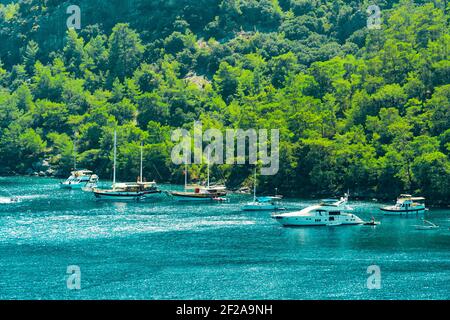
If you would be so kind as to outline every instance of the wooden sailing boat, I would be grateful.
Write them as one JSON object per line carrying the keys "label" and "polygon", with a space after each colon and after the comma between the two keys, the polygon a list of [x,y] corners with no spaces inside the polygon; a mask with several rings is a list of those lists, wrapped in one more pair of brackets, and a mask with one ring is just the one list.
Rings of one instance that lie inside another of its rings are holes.
{"label": "wooden sailing boat", "polygon": [[175,191],[168,193],[173,196],[177,201],[201,201],[224,200],[220,197],[226,196],[226,188],[223,186],[210,186],[210,156],[208,153],[207,172],[207,183],[206,187],[204,186],[192,185],[188,185],[188,170],[187,161],[185,161],[185,165],[184,176],[185,174],[184,190],[183,192]]}
{"label": "wooden sailing boat", "polygon": [[114,150],[113,173],[113,181],[112,185],[110,189],[103,189],[95,188],[93,192],[96,198],[100,199],[111,200],[139,200],[144,198],[150,194],[160,193],[156,186],[156,182],[143,182],[143,147],[141,143],[141,147],[140,176],[136,183],[116,183],[116,172],[117,150],[117,133],[115,129],[114,134]]}

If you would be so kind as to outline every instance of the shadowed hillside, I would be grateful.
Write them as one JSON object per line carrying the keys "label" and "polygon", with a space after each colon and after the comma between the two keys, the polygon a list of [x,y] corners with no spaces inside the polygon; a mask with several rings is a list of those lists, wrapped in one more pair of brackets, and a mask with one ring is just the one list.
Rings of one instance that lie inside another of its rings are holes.
{"label": "shadowed hillside", "polygon": [[[150,180],[183,182],[183,170],[171,162],[170,156],[173,145],[169,132],[180,127],[191,129],[194,121],[201,120],[205,128],[280,129],[280,170],[276,176],[260,177],[261,192],[272,193],[275,187],[287,195],[330,195],[351,189],[354,195],[391,199],[403,192],[420,193],[438,203],[450,203],[450,110],[449,9],[447,1],[376,1],[382,13],[380,28],[367,28],[371,1],[292,0],[168,1],[23,1],[0,1],[0,157],[2,174],[31,173],[41,170],[44,158],[55,173],[66,175],[72,166],[75,140],[78,164],[95,169],[104,180],[111,176],[111,152],[113,127],[117,126],[119,134],[119,175],[132,180],[138,175],[139,141],[145,141],[145,169]],[[250,183],[251,166],[218,165],[213,168],[214,178],[234,187]],[[66,30],[67,7],[74,4],[81,7],[81,30]],[[205,179],[205,165],[193,165],[192,179]]]}

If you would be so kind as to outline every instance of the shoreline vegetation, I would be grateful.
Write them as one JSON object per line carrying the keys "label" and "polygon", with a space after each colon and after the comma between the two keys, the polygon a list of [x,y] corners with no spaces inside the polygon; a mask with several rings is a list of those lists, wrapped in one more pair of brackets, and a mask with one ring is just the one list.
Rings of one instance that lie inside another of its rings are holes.
{"label": "shoreline vegetation", "polygon": [[[368,195],[363,192],[349,190],[351,196],[349,201],[363,201],[377,203],[395,203],[395,198],[391,198],[374,194],[370,194]],[[341,194],[320,193],[312,194],[299,194],[294,192],[290,192],[283,195],[284,198],[289,199],[305,199],[318,200],[333,197],[339,198]],[[53,179],[59,181],[63,181],[68,177],[63,175],[48,175],[43,172],[35,172],[32,174],[25,174],[11,173],[8,175],[0,175],[0,178],[13,177],[27,177],[42,178]],[[438,201],[431,202],[426,199],[426,205],[430,208],[450,208],[450,203]],[[185,185],[181,184],[177,184],[169,181],[158,181],[158,185],[167,185],[167,184],[180,186],[181,187]],[[263,191],[259,196],[269,195],[271,191]],[[250,184],[242,185],[242,187],[246,187],[251,189],[251,182]],[[237,193],[251,196],[252,192],[245,193]],[[228,190],[234,193],[240,189]],[[100,179],[100,182],[105,182],[105,179]],[[107,180],[108,184],[111,181]]]}
{"label": "shoreline vegetation", "polygon": [[[140,144],[144,144],[144,171],[147,179],[181,184],[184,179],[182,167],[171,162],[171,131],[178,128],[191,129],[194,121],[201,121],[205,130],[215,128],[223,132],[228,128],[280,130],[280,169],[277,175],[258,177],[258,190],[269,195],[277,188],[281,194],[314,197],[342,194],[350,189],[354,195],[391,200],[405,192],[424,196],[430,204],[450,204],[450,4],[443,0],[430,1],[388,0],[379,1],[382,19],[381,29],[367,29],[367,3],[361,1],[327,0],[175,0],[171,1],[127,0],[128,6],[112,5],[106,0],[78,0],[83,17],[81,30],[67,29],[65,24],[68,2],[26,0],[14,2],[0,0],[0,175],[39,173],[43,161],[53,175],[67,177],[73,165],[75,152],[77,166],[93,170],[102,178],[111,176],[113,131],[118,128],[118,167],[123,179],[134,181],[138,175]],[[211,176],[232,189],[251,184],[252,166],[218,165],[211,169]],[[207,165],[192,165],[189,170],[192,180],[205,181]]]}

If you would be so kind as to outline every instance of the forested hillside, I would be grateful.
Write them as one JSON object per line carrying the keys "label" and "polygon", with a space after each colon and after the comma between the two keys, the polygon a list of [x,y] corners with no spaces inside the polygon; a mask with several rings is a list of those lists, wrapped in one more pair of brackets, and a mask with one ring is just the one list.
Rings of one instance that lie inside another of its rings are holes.
{"label": "forested hillside", "polygon": [[[274,188],[285,194],[306,196],[332,195],[349,189],[355,195],[391,199],[403,192],[420,193],[436,203],[450,204],[450,6],[446,0],[425,1],[277,0],[130,0],[126,1],[86,0],[70,1],[44,0],[2,1],[0,5],[0,174],[27,173],[36,169],[36,163],[45,159],[64,176],[72,169],[75,140],[78,166],[95,170],[103,180],[111,178],[112,132],[117,125],[119,138],[118,174],[121,179],[133,181],[138,174],[140,140],[145,142],[145,170],[147,178],[163,182],[182,182],[184,169],[171,163],[171,130],[180,127],[191,129],[195,120],[201,120],[204,128],[255,128],[280,129],[280,170],[277,176],[260,177],[260,191],[273,192]],[[223,179],[232,187],[240,185],[251,173],[251,166],[219,166],[212,168],[216,180]],[[82,15],[82,29],[68,31],[66,8],[72,4],[80,5]],[[377,4],[381,9],[381,29],[367,29],[367,6]],[[203,178],[206,172],[205,166],[192,166],[192,178]]]}

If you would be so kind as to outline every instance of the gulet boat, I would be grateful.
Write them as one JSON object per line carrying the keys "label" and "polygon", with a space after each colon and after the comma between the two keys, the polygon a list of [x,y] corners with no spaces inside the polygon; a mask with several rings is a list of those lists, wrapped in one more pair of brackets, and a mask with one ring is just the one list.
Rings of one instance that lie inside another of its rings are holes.
{"label": "gulet boat", "polygon": [[113,174],[113,183],[111,189],[101,189],[97,188],[93,189],[93,193],[97,199],[112,200],[121,200],[119,201],[128,200],[133,200],[135,201],[143,199],[152,194],[160,193],[161,191],[157,187],[156,182],[144,182],[142,176],[143,178],[143,155],[142,144],[141,147],[140,176],[138,182],[134,183],[135,182],[117,183],[116,180],[116,169],[117,147],[117,134],[115,130],[114,135],[114,151]]}
{"label": "gulet boat", "polygon": [[176,201],[183,202],[199,202],[222,201],[226,201],[226,198],[224,198],[227,194],[226,186],[220,185],[210,185],[210,163],[208,155],[207,174],[207,182],[206,186],[194,185],[188,185],[188,171],[187,162],[185,165],[184,175],[185,177],[184,191],[170,191],[169,193]]}

